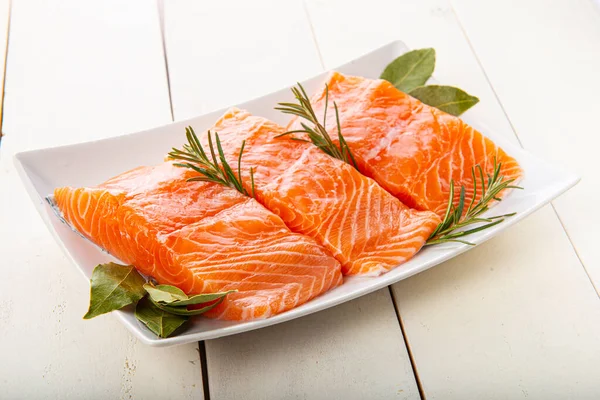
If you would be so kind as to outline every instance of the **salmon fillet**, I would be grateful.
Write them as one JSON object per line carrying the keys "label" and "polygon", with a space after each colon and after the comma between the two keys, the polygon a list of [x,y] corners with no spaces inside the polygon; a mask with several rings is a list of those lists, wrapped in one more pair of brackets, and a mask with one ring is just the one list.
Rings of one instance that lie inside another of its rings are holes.
{"label": "salmon fillet", "polygon": [[[243,155],[243,181],[248,192],[252,191],[249,173],[250,166],[255,168],[255,198],[270,210],[279,215],[291,230],[314,238],[334,255],[341,262],[343,275],[376,276],[398,266],[412,257],[419,251],[440,220],[433,212],[410,209],[384,190],[373,180],[364,176],[349,165],[325,154],[313,145],[292,140],[287,137],[274,138],[286,130],[273,122],[238,109],[231,109],[222,116],[210,130],[218,133],[231,165],[236,165],[242,141],[246,140]],[[206,133],[199,138],[207,145]]]}
{"label": "salmon fillet", "polygon": [[[361,172],[373,179],[408,206],[416,209],[433,211],[442,218],[447,207],[452,179],[457,187],[465,185],[467,205],[473,196],[474,183],[470,169],[479,163],[485,173],[493,173],[495,159],[502,164],[501,173],[506,179],[521,177],[522,171],[518,163],[490,140],[458,118],[427,105],[395,88],[391,83],[381,79],[373,80],[334,72],[327,78],[330,106],[334,100],[338,106],[342,133],[354,156]],[[325,90],[315,94],[311,100],[316,116],[323,116],[325,101]],[[330,112],[325,126],[332,137],[338,136],[334,113]],[[290,129],[298,129],[298,118],[290,122]],[[477,198],[482,194],[480,189]]]}
{"label": "salmon fillet", "polygon": [[342,283],[340,265],[330,253],[310,237],[291,232],[280,218],[252,199],[232,189],[208,182],[186,182],[187,178],[197,175],[190,170],[176,167],[169,162],[153,167],[140,167],[111,179],[97,187],[85,188],[62,187],[55,190],[54,199],[63,216],[75,229],[124,262],[133,265],[144,274],[154,277],[159,283],[174,285],[190,294],[225,291],[235,288],[239,291],[227,296],[222,303],[207,314],[211,317],[232,320],[245,320],[268,317],[290,309]]}

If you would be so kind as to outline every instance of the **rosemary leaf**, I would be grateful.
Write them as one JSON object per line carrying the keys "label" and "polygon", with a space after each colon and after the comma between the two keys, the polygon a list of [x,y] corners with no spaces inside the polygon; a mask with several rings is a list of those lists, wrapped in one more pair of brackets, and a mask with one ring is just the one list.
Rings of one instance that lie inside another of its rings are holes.
{"label": "rosemary leaf", "polygon": [[[310,141],[325,153],[331,156],[347,163],[358,169],[355,159],[346,141],[342,135],[338,108],[336,102],[333,103],[335,111],[339,145],[335,144],[326,129],[326,122],[329,97],[328,86],[325,87],[325,103],[322,124],[317,117],[306,92],[302,85],[298,82],[297,86],[291,89],[298,103],[279,103],[275,109],[283,113],[297,116],[309,122],[313,126],[300,122],[302,129],[291,130],[275,137],[280,137],[296,133],[306,133]],[[304,139],[292,137],[292,140],[307,141]]]}
{"label": "rosemary leaf", "polygon": [[248,193],[243,186],[241,170],[242,157],[245,146],[245,142],[243,140],[238,157],[238,163],[236,172],[232,169],[226,159],[218,133],[214,133],[214,143],[211,131],[207,133],[210,156],[208,156],[191,126],[186,128],[186,136],[188,143],[183,145],[181,149],[173,148],[168,157],[181,162],[174,163],[176,167],[188,168],[197,172],[201,176],[189,178],[188,181],[200,181],[217,183],[234,189],[245,195],[255,197],[254,172],[250,167],[251,187],[251,193]]}
{"label": "rosemary leaf", "polygon": [[[500,174],[502,164],[494,161],[494,174],[484,174],[482,167],[478,165],[472,168],[473,186],[473,196],[465,212],[466,188],[462,185],[457,206],[454,206],[454,197],[455,191],[454,182],[451,181],[448,205],[443,219],[427,240],[426,245],[431,245],[450,242],[457,242],[473,246],[472,242],[457,239],[492,227],[502,222],[507,218],[516,215],[512,213],[489,217],[481,217],[482,214],[488,211],[490,202],[502,200],[498,196],[504,189],[523,189],[513,184],[514,179],[504,180],[504,176]],[[483,224],[467,230],[461,229],[474,224]],[[481,189],[481,197],[477,202],[478,185]]]}

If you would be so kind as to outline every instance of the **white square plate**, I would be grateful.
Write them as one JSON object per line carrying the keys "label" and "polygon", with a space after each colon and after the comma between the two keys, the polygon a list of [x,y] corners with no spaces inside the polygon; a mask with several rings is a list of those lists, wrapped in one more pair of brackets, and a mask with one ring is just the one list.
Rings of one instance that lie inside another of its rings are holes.
{"label": "white square plate", "polygon": [[[92,186],[120,173],[141,165],[153,165],[159,163],[172,146],[184,143],[184,128],[191,124],[197,132],[208,129],[225,110],[219,110],[198,117],[145,131],[113,138],[67,146],[19,153],[15,157],[16,167],[41,216],[61,247],[88,280],[95,265],[114,259],[74,232],[57,218],[44,198],[58,186]],[[136,320],[131,308],[115,313],[133,334],[146,344],[157,346],[166,346],[226,336],[283,322],[334,306],[384,287],[423,271],[460,254],[472,247],[462,244],[445,244],[426,248],[402,266],[376,278],[346,278],[343,285],[301,306],[271,318],[248,322],[221,321],[198,317],[176,336],[160,340]],[[493,237],[549,202],[578,182],[577,176],[561,170],[512,145],[491,129],[479,129],[519,161],[526,175],[521,183],[525,190],[512,192],[505,200],[494,207],[494,214],[517,212],[515,216],[498,225],[470,236],[470,241],[479,244]],[[401,42],[396,41],[335,69],[346,74],[377,78],[388,63],[409,49]],[[284,125],[289,119],[272,108],[279,102],[292,100],[289,88],[285,89],[236,106]],[[326,72],[302,83],[310,94],[323,85]],[[482,126],[476,121],[468,120],[476,128]]]}

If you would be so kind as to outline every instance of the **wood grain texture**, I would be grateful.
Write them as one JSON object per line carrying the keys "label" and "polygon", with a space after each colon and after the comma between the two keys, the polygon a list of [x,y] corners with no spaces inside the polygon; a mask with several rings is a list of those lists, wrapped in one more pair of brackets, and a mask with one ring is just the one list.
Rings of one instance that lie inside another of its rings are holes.
{"label": "wood grain texture", "polygon": [[0,269],[4,277],[0,282],[0,398],[52,398],[69,399],[92,398],[202,398],[203,394],[197,346],[193,344],[170,349],[150,348],[138,342],[112,316],[102,316],[90,321],[83,321],[89,295],[89,287],[75,268],[62,254],[32,206],[12,164],[13,153],[29,148],[58,145],[115,135],[167,123],[171,120],[158,17],[155,2],[85,1],[72,0],[57,2],[15,0],[13,4],[3,129],[5,133],[0,151],[0,251],[2,258]]}
{"label": "wood grain texture", "polygon": [[[499,237],[451,261],[393,286],[408,343],[412,351],[425,395],[428,399],[500,398],[591,398],[598,392],[596,368],[592,367],[600,361],[600,303],[552,208],[546,207]],[[437,52],[436,78],[444,83],[456,85],[479,97],[481,102],[465,114],[466,119],[477,119],[517,143],[515,134],[475,57],[450,5],[446,1],[398,2],[372,1],[368,2],[307,0],[308,9],[325,64],[329,68],[394,39],[404,39],[411,48],[434,47]],[[497,26],[488,33],[501,39],[506,26],[515,26],[491,11],[488,20],[480,22],[483,26],[495,18]],[[521,65],[509,56],[510,46],[503,42],[505,63],[514,62],[513,75]],[[481,10],[490,6],[490,2],[475,2]],[[515,3],[506,12],[521,13]],[[512,87],[515,98],[520,95],[519,86]],[[530,10],[522,13],[532,20],[534,12]],[[527,113],[526,104],[520,103],[521,113]],[[490,54],[497,49],[492,46],[487,50]],[[564,81],[564,75],[554,81]]]}
{"label": "wood grain texture", "polygon": [[[596,228],[600,223],[600,217],[592,200],[600,197],[600,180],[597,173],[597,149],[599,145],[597,118],[600,102],[598,95],[600,82],[600,12],[590,1],[582,0],[571,1],[563,0],[543,1],[539,0],[511,1],[484,5],[481,1],[455,1],[455,9],[487,74],[508,114],[524,146],[544,157],[577,172],[583,178],[579,185],[553,203],[598,292],[600,293],[600,248],[597,244]],[[511,29],[501,35],[496,34],[500,26],[510,25]]]}
{"label": "wood grain texture", "polygon": [[[247,398],[256,399],[324,398],[326,394],[333,398],[356,399],[369,397],[382,398],[416,399],[419,395],[389,291],[385,290],[332,309],[287,323],[244,334],[206,342],[208,373],[211,399]],[[190,1],[170,1],[165,3],[165,34],[175,118],[180,119],[264,94],[321,72],[322,68],[301,1],[281,2],[277,0],[213,2]]]}

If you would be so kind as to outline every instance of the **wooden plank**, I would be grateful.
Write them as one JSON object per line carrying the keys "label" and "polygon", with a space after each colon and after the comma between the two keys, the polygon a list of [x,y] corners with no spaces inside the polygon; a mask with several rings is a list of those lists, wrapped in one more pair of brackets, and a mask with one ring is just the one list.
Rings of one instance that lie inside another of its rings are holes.
{"label": "wooden plank", "polygon": [[[583,179],[578,186],[553,203],[576,249],[599,293],[600,289],[600,248],[597,244],[595,227],[600,223],[600,217],[592,200],[600,194],[596,170],[596,149],[600,144],[596,129],[599,102],[597,93],[600,86],[600,50],[598,46],[600,39],[600,12],[590,1],[552,1],[528,0],[524,2],[510,1],[484,6],[478,1],[456,1],[456,10],[465,29],[472,39],[472,44],[525,147],[579,173]],[[499,36],[497,28],[509,24],[511,29]]]}
{"label": "wooden plank", "polygon": [[[419,395],[390,295],[384,290],[339,307],[291,322],[245,334],[206,342],[209,386],[211,399],[246,398],[250,399],[321,398],[326,392],[336,398],[355,399],[369,397],[387,398],[391,397],[416,399]],[[190,1],[165,2],[165,34],[175,118],[179,119],[254,97],[323,71],[301,1],[281,2],[277,0],[213,2]]]}
{"label": "wooden plank", "polygon": [[199,357],[195,344],[171,349],[156,349],[145,346],[132,337],[123,326],[110,316],[102,316],[88,322],[81,319],[87,307],[89,289],[81,276],[59,250],[28,199],[12,165],[12,154],[27,148],[55,145],[104,137],[167,123],[171,120],[156,3],[144,1],[123,2],[115,0],[98,2],[73,0],[56,2],[18,0],[13,5],[6,87],[4,126],[0,163],[0,248],[2,255],[0,289],[0,392],[7,398],[53,398],[203,398]]}
{"label": "wooden plank", "polygon": [[410,363],[406,361],[406,348],[387,288],[366,297],[302,318],[261,330],[253,331],[224,339],[207,341],[207,350],[211,399],[240,399],[242,392],[247,399],[339,398],[348,399],[384,398],[419,399]]}
{"label": "wooden plank", "polygon": [[[600,304],[556,216],[549,206],[499,237],[445,264],[393,286],[394,293],[425,396],[429,398],[585,398],[597,392],[597,365],[600,360]],[[308,0],[308,10],[326,67],[332,67],[372,48],[394,39],[403,39],[412,47],[435,47],[438,57],[436,77],[443,82],[459,86],[480,97],[481,102],[465,116],[483,122],[516,143],[516,137],[471,49],[449,4],[445,1],[398,2],[370,1],[368,7],[357,1],[328,1]],[[488,35],[503,37],[506,26],[514,27],[491,10],[485,24],[495,18],[497,26]],[[500,45],[508,49],[520,36],[516,30],[514,40]],[[506,12],[520,10],[516,4],[512,8],[506,4]],[[521,95],[521,88],[513,86],[514,96]],[[505,54],[505,65],[515,60]],[[489,7],[489,2],[482,2],[478,9]],[[486,46],[490,54],[499,46]],[[522,11],[533,19],[534,13]]]}

